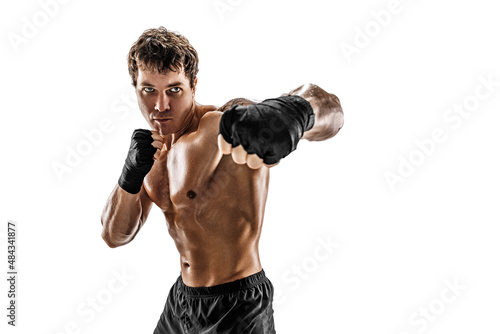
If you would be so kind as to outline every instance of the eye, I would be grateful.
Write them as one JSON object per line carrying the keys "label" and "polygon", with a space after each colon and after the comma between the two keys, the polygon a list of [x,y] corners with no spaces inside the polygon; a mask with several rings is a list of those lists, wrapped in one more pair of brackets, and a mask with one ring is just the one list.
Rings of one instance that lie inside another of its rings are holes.
{"label": "eye", "polygon": [[143,91],[147,93],[152,93],[154,90],[154,88],[149,87],[145,87],[144,86]]}
{"label": "eye", "polygon": [[174,87],[169,90],[169,91],[173,93],[179,93],[181,90],[182,89],[178,87]]}

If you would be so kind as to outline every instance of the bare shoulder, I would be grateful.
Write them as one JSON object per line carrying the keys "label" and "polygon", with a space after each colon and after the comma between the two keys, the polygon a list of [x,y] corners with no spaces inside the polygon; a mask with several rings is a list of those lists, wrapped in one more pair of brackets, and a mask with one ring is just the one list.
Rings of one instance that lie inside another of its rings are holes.
{"label": "bare shoulder", "polygon": [[209,111],[204,114],[200,120],[200,129],[209,126],[216,124],[218,125],[219,122],[222,115],[222,112],[215,110],[211,111]]}
{"label": "bare shoulder", "polygon": [[208,136],[213,137],[217,137],[219,130],[219,126],[220,120],[222,113],[219,111],[213,110],[215,111],[208,111],[204,113],[200,120],[198,128],[198,134],[204,137]]}
{"label": "bare shoulder", "polygon": [[213,135],[217,136],[219,132],[219,127],[220,119],[223,113],[230,108],[235,105],[248,105],[253,104],[257,102],[249,99],[243,98],[236,98],[229,101],[220,107],[210,106],[202,105],[204,106],[198,106],[202,114],[199,125],[198,130],[200,134],[206,134]]}
{"label": "bare shoulder", "polygon": [[200,119],[199,130],[206,130],[215,126],[218,133],[218,127],[222,113],[230,108],[235,105],[249,105],[257,102],[249,99],[243,98],[234,98],[227,102],[222,106],[218,107],[211,105],[199,105],[198,107],[203,116]]}
{"label": "bare shoulder", "polygon": [[234,98],[223,105],[223,106],[217,109],[222,112],[223,112],[235,105],[248,105],[253,104],[258,102],[245,98]]}

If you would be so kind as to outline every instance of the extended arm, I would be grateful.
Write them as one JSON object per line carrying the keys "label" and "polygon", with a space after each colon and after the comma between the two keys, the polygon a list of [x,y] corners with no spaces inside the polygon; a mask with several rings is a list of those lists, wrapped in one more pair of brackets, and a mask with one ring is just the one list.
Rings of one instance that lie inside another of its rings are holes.
{"label": "extended arm", "polygon": [[230,106],[223,114],[220,123],[219,148],[223,154],[231,154],[237,164],[246,164],[251,168],[260,168],[264,164],[269,167],[275,165],[283,158],[296,149],[298,141],[302,138],[313,141],[325,140],[336,135],[343,125],[343,112],[338,99],[335,95],[328,93],[316,85],[308,84],[300,87],[278,98],[265,100],[262,102],[243,106],[236,104]]}
{"label": "extended arm", "polygon": [[344,123],[344,115],[338,97],[325,91],[317,85],[311,84],[306,84],[295,89],[286,95],[299,95],[308,101],[311,105],[315,114],[315,123],[312,129],[305,132],[302,138],[311,141],[321,141],[334,137],[340,130]]}

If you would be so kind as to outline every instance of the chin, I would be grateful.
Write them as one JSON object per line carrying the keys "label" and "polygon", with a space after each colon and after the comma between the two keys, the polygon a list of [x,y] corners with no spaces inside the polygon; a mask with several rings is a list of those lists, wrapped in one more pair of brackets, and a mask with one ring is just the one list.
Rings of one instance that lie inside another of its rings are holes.
{"label": "chin", "polygon": [[160,135],[165,136],[173,134],[175,131],[170,127],[163,125],[165,126],[158,126],[155,128],[158,132]]}

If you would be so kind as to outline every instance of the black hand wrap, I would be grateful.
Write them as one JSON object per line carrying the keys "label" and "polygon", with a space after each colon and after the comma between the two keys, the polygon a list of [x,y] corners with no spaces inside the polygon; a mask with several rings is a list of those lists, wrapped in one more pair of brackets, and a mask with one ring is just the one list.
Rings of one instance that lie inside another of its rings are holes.
{"label": "black hand wrap", "polygon": [[137,194],[140,190],[145,176],[151,169],[154,163],[153,157],[157,149],[151,145],[153,141],[151,130],[136,129],[133,133],[129,150],[122,172],[118,182],[119,186],[126,191],[132,194]]}
{"label": "black hand wrap", "polygon": [[223,138],[234,147],[242,145],[248,154],[257,154],[267,164],[274,164],[296,149],[298,143],[304,132],[312,128],[314,124],[314,114],[311,105],[303,98],[297,95],[290,95],[272,99],[268,99],[256,104],[244,106],[236,105],[224,112],[221,118],[219,131]]}

